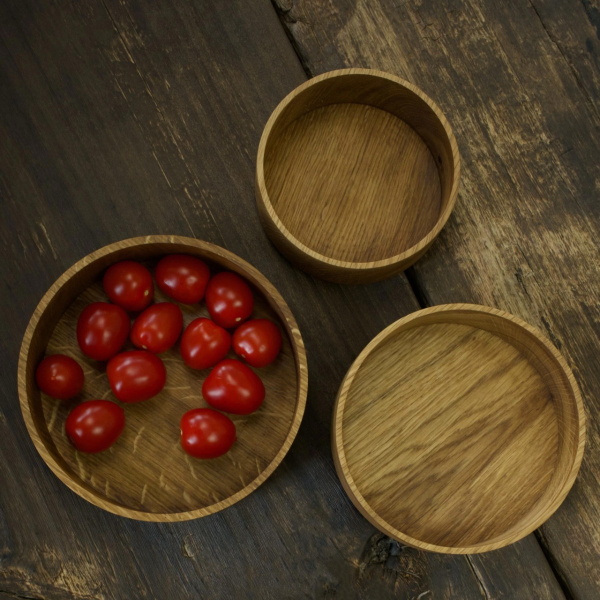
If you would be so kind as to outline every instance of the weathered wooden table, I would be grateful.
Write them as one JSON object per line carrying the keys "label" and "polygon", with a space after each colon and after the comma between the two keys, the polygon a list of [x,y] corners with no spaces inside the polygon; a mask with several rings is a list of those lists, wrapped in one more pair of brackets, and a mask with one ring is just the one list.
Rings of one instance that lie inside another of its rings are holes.
{"label": "weathered wooden table", "polygon": [[[600,328],[600,112],[600,3],[596,0],[515,0],[507,2],[464,0],[286,0],[170,1],[116,0],[13,0],[0,3],[0,151],[2,324],[1,349],[2,390],[0,420],[0,598],[427,598],[600,598],[600,362],[598,355]],[[101,511],[69,491],[44,465],[27,436],[15,390],[18,348],[30,314],[46,289],[71,264],[99,246],[127,237],[152,233],[185,234],[220,244],[250,261],[278,287],[297,317],[308,348],[310,386],[307,412],[297,439],[284,463],[257,492],[233,507],[208,518],[177,524],[153,524],[126,520]],[[423,305],[471,301],[506,309],[540,327],[566,355],[581,386],[589,418],[587,450],[579,478],[563,506],[542,529],[513,546],[484,555],[448,556],[415,552],[379,535],[352,507],[335,475],[329,445],[331,410],[339,381],[361,348],[386,325]],[[375,67],[411,80],[436,99],[453,125],[463,158],[462,188],[454,214],[434,247],[406,274],[375,285],[347,287],[317,281],[292,268],[269,243],[259,223],[253,195],[255,153],[263,125],[281,97],[310,76],[345,66]]]}

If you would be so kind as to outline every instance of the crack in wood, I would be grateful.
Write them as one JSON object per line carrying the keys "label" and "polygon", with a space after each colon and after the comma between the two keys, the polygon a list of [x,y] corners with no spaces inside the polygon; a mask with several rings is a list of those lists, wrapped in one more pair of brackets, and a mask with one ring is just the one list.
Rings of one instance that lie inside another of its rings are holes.
{"label": "crack in wood", "polygon": [[565,577],[561,567],[551,551],[543,532],[541,528],[533,532],[549,565],[566,599],[567,600],[575,600],[575,595],[573,591],[570,587],[566,577]]}
{"label": "crack in wood", "polygon": [[471,571],[477,582],[483,597],[487,600],[490,600],[491,596],[486,587],[485,583],[475,567],[470,555],[465,555],[465,559]]}
{"label": "crack in wood", "polygon": [[274,10],[278,16],[285,33],[300,63],[302,68],[309,79],[315,76],[308,64],[308,59],[302,51],[300,46],[293,33],[293,29],[300,21],[293,15],[294,4],[293,0],[290,0],[289,4],[284,4],[282,0],[271,0]]}
{"label": "crack in wood", "polygon": [[[572,74],[575,82],[577,86],[581,91],[588,106],[599,120],[600,122],[600,113],[593,99],[581,81],[577,71],[559,43],[557,39],[549,30],[535,5],[532,0],[528,0],[531,6],[538,18],[545,32],[550,40],[558,50]],[[586,12],[589,18],[589,13],[586,6]]]}
{"label": "crack in wood", "polygon": [[600,11],[596,7],[592,6],[590,0],[581,0],[585,10],[587,16],[591,24],[596,30],[596,35],[600,41]]}

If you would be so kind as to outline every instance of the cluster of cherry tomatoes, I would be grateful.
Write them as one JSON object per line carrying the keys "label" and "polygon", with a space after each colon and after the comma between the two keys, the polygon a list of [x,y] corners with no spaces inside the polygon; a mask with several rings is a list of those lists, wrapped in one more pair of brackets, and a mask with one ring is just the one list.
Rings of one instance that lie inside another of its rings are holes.
{"label": "cluster of cherry tomatoes", "polygon": [[[232,272],[220,272],[211,278],[209,268],[199,259],[186,255],[169,255],[160,260],[155,271],[156,285],[171,299],[182,304],[196,304],[204,298],[211,318],[198,318],[189,323],[182,335],[183,315],[178,305],[171,302],[153,303],[154,287],[151,272],[136,261],[122,261],[111,266],[104,275],[103,287],[111,303],[94,301],[81,312],[77,325],[77,341],[84,355],[96,361],[108,361],[106,371],[112,392],[120,402],[129,403],[146,401],[160,393],[166,384],[167,371],[159,355],[173,347],[181,335],[180,351],[185,364],[192,369],[212,369],[202,386],[202,395],[211,408],[197,408],[184,413],[180,423],[182,448],[195,458],[215,458],[227,452],[236,440],[235,424],[223,412],[246,416],[260,408],[265,396],[265,388],[260,378],[248,365],[258,368],[271,364],[280,352],[282,342],[281,333],[275,324],[265,319],[248,320],[253,311],[254,301],[251,289],[242,278]],[[76,406],[67,417],[65,426],[68,437],[78,450],[92,453],[106,450],[119,438],[125,426],[125,414],[121,406],[109,400],[88,400]],[[65,355],[57,354],[43,358],[36,371],[36,381],[42,392],[56,399],[69,399],[80,393],[84,384],[84,373],[77,361]],[[138,350],[120,352],[128,338]],[[226,357],[231,347],[246,363]],[[132,326],[127,311],[139,313]]]}

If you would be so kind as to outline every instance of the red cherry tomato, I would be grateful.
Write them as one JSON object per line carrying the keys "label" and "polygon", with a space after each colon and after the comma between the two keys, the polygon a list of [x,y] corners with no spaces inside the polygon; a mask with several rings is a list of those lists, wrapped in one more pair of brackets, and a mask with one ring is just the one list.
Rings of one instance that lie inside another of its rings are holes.
{"label": "red cherry tomato", "polygon": [[133,403],[147,400],[158,394],[163,388],[166,382],[166,370],[161,359],[152,353],[145,351],[136,350],[121,353],[111,359],[107,366],[107,374],[112,391],[119,400],[126,403]]}
{"label": "red cherry tomato", "polygon": [[142,312],[133,323],[130,338],[135,346],[156,354],[164,352],[172,347],[177,340],[183,327],[183,316],[180,308],[175,304],[168,302],[163,302],[152,305]]}
{"label": "red cherry tomato", "polygon": [[151,273],[147,268],[135,261],[121,261],[108,268],[103,279],[103,286],[106,294],[112,302],[129,311],[140,311],[147,307],[153,299],[154,289]]}
{"label": "red cherry tomato", "polygon": [[155,275],[158,286],[169,297],[179,302],[187,304],[193,304],[202,300],[210,276],[210,272],[207,266],[203,261],[188,255],[169,255],[160,260],[157,266]]}
{"label": "red cherry tomato", "polygon": [[231,336],[226,330],[219,326],[209,319],[205,318],[197,318],[187,326],[182,337],[180,346],[181,354],[185,363],[190,367],[194,369],[206,369],[213,366],[225,358],[231,346]]}
{"label": "red cherry tomato", "polygon": [[77,325],[77,339],[82,352],[87,356],[95,360],[104,361],[109,359],[121,349],[127,339],[129,333],[130,323],[127,313],[119,306],[103,302],[95,302],[86,307],[80,314]]}
{"label": "red cherry tomato", "polygon": [[282,345],[282,337],[279,328],[272,322],[266,319],[255,319],[247,322],[238,327],[234,333],[233,338],[233,348],[236,353],[245,359],[247,363],[254,367],[265,367],[273,362],[279,353]]}
{"label": "red cherry tomato", "polygon": [[202,388],[202,394],[204,398],[213,408],[234,414],[247,415],[257,410],[261,405],[265,396],[265,388],[260,378],[247,366],[239,361],[232,359],[226,359],[214,367],[204,382]]}
{"label": "red cherry tomato", "polygon": [[38,366],[36,372],[36,381],[38,386],[42,392],[56,399],[68,399],[73,397],[80,393],[84,383],[84,374],[82,368],[73,358],[60,354],[46,356]]}
{"label": "red cherry tomato", "polygon": [[120,437],[125,425],[125,415],[123,409],[115,403],[105,400],[92,400],[84,402],[73,409],[67,417],[65,425],[66,433],[77,450],[88,453],[94,453],[106,450]]}
{"label": "red cherry tomato", "polygon": [[238,325],[252,314],[254,302],[252,291],[246,282],[236,274],[229,272],[221,272],[214,276],[209,282],[206,292],[206,304],[211,317],[220,326],[226,328],[232,328]]}
{"label": "red cherry tomato", "polygon": [[234,423],[226,416],[209,408],[201,408],[191,410],[184,414],[180,422],[182,447],[186,453],[196,458],[207,459],[219,457],[229,451],[236,439],[236,429]]}

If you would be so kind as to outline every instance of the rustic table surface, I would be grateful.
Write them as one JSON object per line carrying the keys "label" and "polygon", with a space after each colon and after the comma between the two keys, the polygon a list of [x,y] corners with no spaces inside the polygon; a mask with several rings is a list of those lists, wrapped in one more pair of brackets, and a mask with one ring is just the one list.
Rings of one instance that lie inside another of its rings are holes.
{"label": "rustic table surface", "polygon": [[[0,3],[0,156],[2,308],[0,438],[0,598],[416,598],[600,598],[600,359],[600,250],[600,2],[596,0],[404,0],[230,0],[226,2],[117,0],[13,0]],[[217,515],[176,525],[130,521],[102,511],[73,494],[46,468],[29,439],[18,406],[16,376],[18,348],[30,315],[46,289],[71,264],[98,247],[123,238],[154,233],[189,235],[222,245],[254,264],[276,285],[295,313],[307,346],[310,384],[307,411],[297,439],[280,468],[256,493]],[[511,547],[484,555],[448,556],[414,551],[378,534],[351,505],[335,474],[328,440],[332,406],[342,376],[364,345],[385,326],[420,307],[450,302],[482,303],[508,310],[542,329],[565,355],[582,389],[588,417],[588,444],[580,476],[562,508],[539,530]],[[350,66],[380,68],[412,81],[436,99],[454,127],[463,159],[462,185],[455,212],[434,247],[407,273],[378,284],[348,287],[318,281],[293,268],[269,243],[258,221],[254,198],[254,161],[262,128],[274,107],[293,87],[324,71]]]}

